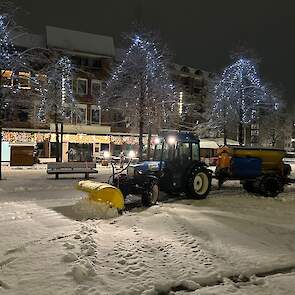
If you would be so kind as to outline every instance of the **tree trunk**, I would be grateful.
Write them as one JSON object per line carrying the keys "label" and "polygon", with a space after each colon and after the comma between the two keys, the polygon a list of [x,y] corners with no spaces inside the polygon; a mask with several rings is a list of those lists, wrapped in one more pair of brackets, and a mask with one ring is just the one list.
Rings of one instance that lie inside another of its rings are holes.
{"label": "tree trunk", "polygon": [[60,161],[63,162],[63,129],[64,125],[63,127],[63,122],[61,122],[61,133],[60,131],[61,135],[61,139],[60,152]]}
{"label": "tree trunk", "polygon": [[141,78],[141,85],[139,103],[139,152],[138,150],[139,161],[142,161],[143,159],[143,139],[144,115],[144,87],[143,78]]}
{"label": "tree trunk", "polygon": [[2,75],[0,72],[0,180],[2,180],[2,131],[3,125],[2,127],[3,119],[3,112],[2,108],[4,107],[2,100]]}
{"label": "tree trunk", "polygon": [[[2,180],[2,118],[0,120],[0,180]],[[2,116],[2,114],[0,115]]]}
{"label": "tree trunk", "polygon": [[243,111],[240,105],[239,112],[239,118],[238,135],[238,141],[240,146],[242,146],[244,142],[244,128],[242,120],[243,116]]}
{"label": "tree trunk", "polygon": [[56,162],[59,162],[60,161],[59,150],[59,131],[58,124],[57,115],[57,111],[55,114],[55,125],[56,141]]}
{"label": "tree trunk", "polygon": [[244,127],[242,122],[239,123],[238,133],[238,137],[239,145],[242,146],[244,142],[244,130],[243,126]]}
{"label": "tree trunk", "polygon": [[227,133],[226,126],[224,126],[224,146],[228,145],[227,144]]}
{"label": "tree trunk", "polygon": [[149,160],[151,156],[151,141],[152,131],[151,124],[149,124],[148,129],[148,133],[147,148],[147,160]]}
{"label": "tree trunk", "polygon": [[138,153],[139,157],[139,161],[142,161],[143,159],[143,129],[144,125],[143,118],[143,112],[140,112],[140,116],[139,129],[139,149]]}

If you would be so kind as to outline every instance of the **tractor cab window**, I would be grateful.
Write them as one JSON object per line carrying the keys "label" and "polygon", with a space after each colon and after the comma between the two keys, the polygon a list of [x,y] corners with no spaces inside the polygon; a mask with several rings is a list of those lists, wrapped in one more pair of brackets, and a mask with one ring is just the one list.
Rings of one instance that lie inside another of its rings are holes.
{"label": "tractor cab window", "polygon": [[181,142],[179,144],[178,142],[177,149],[176,158],[181,162],[186,162],[190,160],[191,160],[190,144],[189,143],[185,143]]}
{"label": "tractor cab window", "polygon": [[162,160],[165,161],[172,161],[174,158],[175,149],[175,145],[173,145],[169,144],[165,141],[163,145],[163,155]]}
{"label": "tractor cab window", "polygon": [[195,161],[200,161],[200,155],[199,144],[197,143],[192,143],[192,160]]}
{"label": "tractor cab window", "polygon": [[161,160],[162,148],[162,142],[161,144],[157,144],[155,147],[154,152],[154,161],[159,161]]}

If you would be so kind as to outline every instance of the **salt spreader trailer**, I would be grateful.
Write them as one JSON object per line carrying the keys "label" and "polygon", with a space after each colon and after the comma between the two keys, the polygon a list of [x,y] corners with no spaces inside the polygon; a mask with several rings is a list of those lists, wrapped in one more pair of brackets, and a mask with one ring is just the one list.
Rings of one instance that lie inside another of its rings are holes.
{"label": "salt spreader trailer", "polygon": [[215,177],[219,180],[219,187],[224,182],[228,180],[240,180],[245,190],[248,192],[269,197],[274,197],[283,191],[285,185],[295,182],[295,180],[290,178],[291,166],[283,162],[283,159],[286,155],[286,151],[281,149],[246,147],[235,147],[237,146],[230,147],[226,146],[219,149],[218,154],[219,157],[215,173]]}

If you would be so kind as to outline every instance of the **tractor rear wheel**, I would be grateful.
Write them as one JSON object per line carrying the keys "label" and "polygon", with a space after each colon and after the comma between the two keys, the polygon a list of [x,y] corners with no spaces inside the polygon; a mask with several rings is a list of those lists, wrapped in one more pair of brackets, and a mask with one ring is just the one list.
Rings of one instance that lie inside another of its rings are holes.
{"label": "tractor rear wheel", "polygon": [[159,198],[159,188],[158,181],[156,180],[152,180],[148,185],[146,191],[143,193],[142,198],[142,205],[146,207],[148,207],[152,206],[156,204]]}
{"label": "tractor rear wheel", "polygon": [[263,196],[268,197],[276,197],[281,191],[282,193],[282,184],[279,178],[275,176],[264,176],[261,181],[260,184],[260,192]]}
{"label": "tractor rear wheel", "polygon": [[193,198],[198,199],[205,199],[207,196],[211,188],[211,174],[208,170],[208,169],[202,167],[198,167],[200,168],[195,169],[192,173],[188,180],[188,182],[187,195]]}

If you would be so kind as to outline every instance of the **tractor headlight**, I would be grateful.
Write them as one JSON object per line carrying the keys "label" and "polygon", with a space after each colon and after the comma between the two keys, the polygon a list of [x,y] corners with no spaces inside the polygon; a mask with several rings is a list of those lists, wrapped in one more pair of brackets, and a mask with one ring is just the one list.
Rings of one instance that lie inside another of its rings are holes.
{"label": "tractor headlight", "polygon": [[175,145],[177,142],[177,140],[175,136],[169,136],[167,139],[168,144],[171,145]]}
{"label": "tractor headlight", "polygon": [[136,155],[134,151],[132,150],[128,152],[130,153],[127,155],[131,158],[135,158]]}

